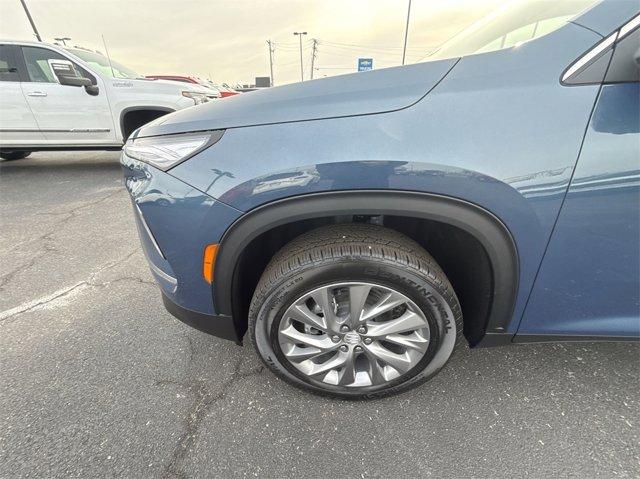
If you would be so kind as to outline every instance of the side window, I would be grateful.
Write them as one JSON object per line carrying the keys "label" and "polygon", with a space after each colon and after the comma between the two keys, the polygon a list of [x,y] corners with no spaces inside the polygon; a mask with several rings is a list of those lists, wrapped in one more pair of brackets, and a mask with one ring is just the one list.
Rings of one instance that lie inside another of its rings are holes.
{"label": "side window", "polygon": [[[48,49],[36,47],[22,47],[24,57],[30,82],[53,83],[58,83],[58,82],[49,64],[49,60],[62,60],[69,61],[69,59],[58,53]],[[84,77],[92,79],[95,83],[95,79],[85,70],[76,64],[74,64],[77,72]]]}
{"label": "side window", "polygon": [[516,46],[522,43],[545,35],[559,28],[568,22],[573,17],[570,15],[544,19],[517,28],[495,39],[474,53],[483,53]]}
{"label": "side window", "polygon": [[571,85],[630,83],[640,83],[640,15],[637,15],[618,30],[602,40],[585,53],[566,69],[561,78],[562,84]]}
{"label": "side window", "polygon": [[0,45],[0,81],[7,81],[16,82],[20,81],[18,72],[17,63],[14,55],[15,47],[8,45]]}
{"label": "side window", "polygon": [[640,60],[637,55],[640,55],[640,27],[636,29],[622,38],[615,46],[613,56],[604,82],[606,83],[640,82],[640,64],[636,63]]}

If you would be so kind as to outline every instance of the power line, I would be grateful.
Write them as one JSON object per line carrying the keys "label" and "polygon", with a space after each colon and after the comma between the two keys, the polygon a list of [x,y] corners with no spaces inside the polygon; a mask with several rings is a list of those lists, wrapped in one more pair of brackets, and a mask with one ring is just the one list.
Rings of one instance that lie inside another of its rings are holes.
{"label": "power line", "polygon": [[[389,50],[377,49],[361,47],[362,48],[340,46],[328,44],[321,41],[318,43],[323,46],[323,48],[342,53],[346,53],[353,52],[359,54],[365,54],[363,53],[390,56],[396,56],[400,54],[400,50]],[[425,53],[434,50],[432,49],[421,49],[417,48],[415,49],[407,49],[407,54],[416,55],[425,55]]]}
{"label": "power line", "polygon": [[295,60],[289,61],[284,63],[278,62],[274,60],[274,66],[282,67],[294,65],[299,65],[299,60],[297,59]]}
{"label": "power line", "polygon": [[[295,41],[293,42],[284,42],[280,41],[274,42],[276,41],[272,42],[276,45],[281,46],[289,46],[294,47],[297,49],[299,44],[300,43]],[[309,40],[306,40],[303,42],[309,44],[313,42],[312,41],[310,38]]]}
{"label": "power line", "polygon": [[[350,47],[365,48],[391,50],[401,50],[404,48],[402,46],[382,45],[375,45],[359,44],[336,42],[320,39],[317,40],[324,45],[332,45],[344,47]],[[408,46],[407,49],[423,50],[433,48],[432,44],[428,46]]]}
{"label": "power line", "polygon": [[[324,47],[333,50],[343,52],[359,52],[357,53],[366,52],[377,53],[381,54],[390,55],[397,55],[402,52],[399,50],[391,51],[393,50],[387,50],[367,48],[343,47],[336,46],[332,45],[327,45],[323,43],[319,43]],[[416,49],[414,50],[407,50],[407,52],[416,54],[420,54],[430,50],[420,49]]]}
{"label": "power line", "polygon": [[275,42],[273,43],[274,47],[284,51],[294,52],[298,52],[299,48],[298,44],[294,47],[283,47],[279,44]]}
{"label": "power line", "polygon": [[[327,53],[333,55],[362,55],[366,54],[368,55],[372,54],[383,57],[388,58],[397,57],[400,52],[378,51],[373,50],[355,49],[342,49],[336,48],[322,44],[320,44]],[[422,55],[423,56],[426,54],[425,50],[418,51],[408,51],[406,55],[418,56]]]}

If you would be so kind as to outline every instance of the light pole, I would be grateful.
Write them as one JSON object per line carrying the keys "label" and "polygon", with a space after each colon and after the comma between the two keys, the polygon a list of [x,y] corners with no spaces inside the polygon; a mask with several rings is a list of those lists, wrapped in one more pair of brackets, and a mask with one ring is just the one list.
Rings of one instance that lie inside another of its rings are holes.
{"label": "light pole", "polygon": [[406,51],[408,35],[409,24],[410,18],[411,4],[411,0],[409,0],[408,5],[407,16],[405,32],[404,44],[402,60],[402,65],[406,64],[405,63]]}
{"label": "light pole", "polygon": [[302,37],[303,35],[307,35],[307,32],[294,32],[293,34],[299,37],[300,51],[300,64],[301,78],[301,82],[303,82],[304,81],[303,68],[302,45]]}
{"label": "light pole", "polygon": [[54,38],[55,41],[61,42],[65,45],[63,46],[67,46],[66,41],[70,41],[72,39],[68,37],[61,37],[59,38]]}
{"label": "light pole", "polygon": [[33,30],[36,37],[39,42],[42,42],[42,40],[37,29],[32,17],[25,2],[25,0],[20,0],[26,14]]}

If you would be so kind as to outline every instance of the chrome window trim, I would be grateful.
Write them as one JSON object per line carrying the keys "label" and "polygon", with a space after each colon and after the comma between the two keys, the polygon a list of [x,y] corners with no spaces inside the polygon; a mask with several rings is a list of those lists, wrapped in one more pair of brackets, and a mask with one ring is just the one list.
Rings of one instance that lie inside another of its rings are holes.
{"label": "chrome window trim", "polygon": [[579,58],[565,70],[561,78],[562,83],[566,82],[569,78],[580,71],[601,55],[608,48],[615,43],[619,41],[635,30],[640,26],[640,14],[637,14],[620,28],[598,43]]}
{"label": "chrome window trim", "polygon": [[620,28],[619,32],[618,41],[624,37],[636,29],[640,24],[640,14],[638,14],[628,22],[624,26]]}
{"label": "chrome window trim", "polygon": [[619,32],[616,31],[598,43],[578,59],[566,70],[562,76],[561,81],[565,82],[572,76],[584,68],[594,60],[616,41]]}

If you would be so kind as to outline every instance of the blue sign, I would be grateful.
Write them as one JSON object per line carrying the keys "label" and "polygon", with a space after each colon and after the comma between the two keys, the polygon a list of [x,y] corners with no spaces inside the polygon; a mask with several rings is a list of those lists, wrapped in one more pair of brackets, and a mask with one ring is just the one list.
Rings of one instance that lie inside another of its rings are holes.
{"label": "blue sign", "polygon": [[373,69],[373,59],[371,58],[359,58],[358,61],[358,71],[368,71]]}

